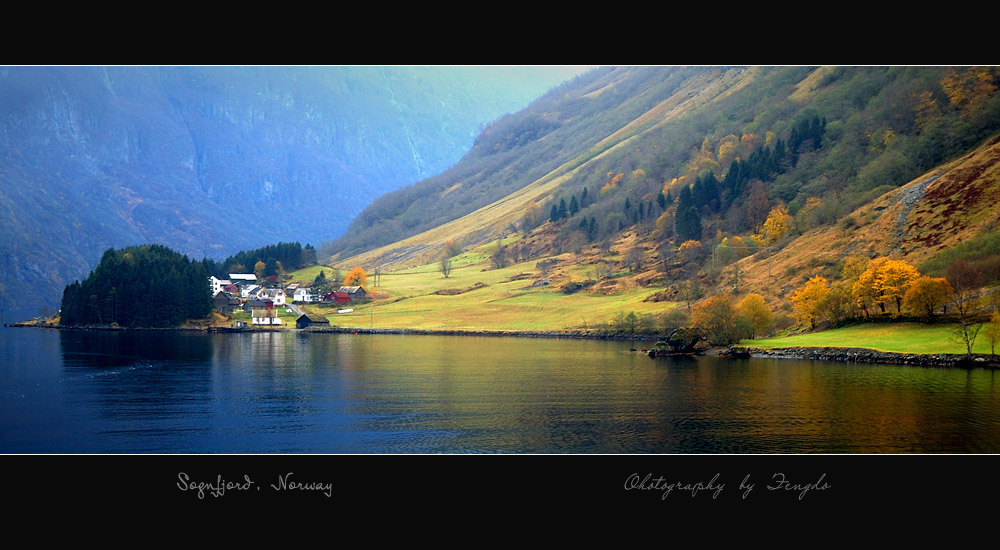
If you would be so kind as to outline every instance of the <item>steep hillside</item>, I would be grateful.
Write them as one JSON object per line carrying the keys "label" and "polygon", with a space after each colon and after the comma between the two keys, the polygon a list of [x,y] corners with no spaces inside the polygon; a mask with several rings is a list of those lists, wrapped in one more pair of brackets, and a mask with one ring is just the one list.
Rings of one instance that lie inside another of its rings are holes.
{"label": "steep hillside", "polygon": [[500,262],[483,261],[477,267],[486,271],[505,261],[537,264],[523,273],[538,280],[545,270],[537,262],[558,256],[557,277],[583,295],[608,295],[641,287],[644,303],[689,302],[718,292],[761,292],[778,308],[788,308],[789,292],[813,274],[838,272],[845,256],[894,256],[918,265],[968,242],[989,243],[998,219],[997,133],[1000,129],[1000,69],[992,67],[831,67],[676,68],[646,67],[605,69],[586,74],[539,99],[525,110],[500,120],[480,136],[473,151],[448,172],[377,199],[332,247],[332,263],[344,269],[358,265],[388,273],[423,265],[425,271],[457,244],[464,249],[492,250]]}
{"label": "steep hillside", "polygon": [[[839,224],[811,230],[799,236],[772,255],[758,254],[738,261],[743,291],[752,290],[787,306],[789,294],[815,275],[822,275],[831,280],[837,278],[844,259],[852,255],[868,257],[886,256],[904,260],[915,266],[923,264],[937,254],[1000,228],[1000,137],[996,137],[968,154],[919,177],[898,189],[888,192],[854,211]],[[719,290],[731,288],[735,274],[735,266],[723,270]]]}
{"label": "steep hillside", "polygon": [[484,124],[521,107],[580,68],[418,67],[0,67],[0,249],[0,298],[6,304],[57,304],[64,284],[88,273],[105,249],[155,241],[191,255],[221,257],[243,249],[306,235],[315,243],[340,235],[353,215],[381,194],[446,169],[465,153]]}
{"label": "steep hillside", "polygon": [[[689,69],[646,67],[595,71],[582,76],[539,99],[526,110],[498,121],[479,137],[474,148],[458,165],[440,175],[380,198],[357,217],[343,237],[328,248],[337,263],[384,264],[388,266],[416,265],[430,260],[449,238],[471,247],[496,238],[520,221],[528,204],[550,202],[567,183],[576,183],[604,157],[633,144],[635,139],[725,95],[744,80],[745,68]],[[390,243],[348,260],[341,260],[373,244]]]}

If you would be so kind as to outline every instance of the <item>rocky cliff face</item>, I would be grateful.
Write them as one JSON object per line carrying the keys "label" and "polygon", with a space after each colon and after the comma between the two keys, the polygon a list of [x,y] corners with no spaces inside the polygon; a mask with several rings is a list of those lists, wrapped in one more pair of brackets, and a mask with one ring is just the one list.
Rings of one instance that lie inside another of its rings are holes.
{"label": "rocky cliff face", "polygon": [[575,70],[389,67],[315,68],[239,68],[19,67],[0,69],[0,284],[3,301],[57,304],[63,285],[86,274],[107,247],[153,242],[165,244],[191,255],[217,257],[280,240],[318,243],[342,233],[353,216],[377,196],[448,168],[470,147],[481,125],[508,111],[517,110]]}

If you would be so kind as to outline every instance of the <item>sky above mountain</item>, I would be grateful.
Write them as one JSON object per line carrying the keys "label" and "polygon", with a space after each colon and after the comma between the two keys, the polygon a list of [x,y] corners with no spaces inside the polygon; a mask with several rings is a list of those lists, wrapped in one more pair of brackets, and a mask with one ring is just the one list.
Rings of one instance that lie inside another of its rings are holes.
{"label": "sky above mountain", "polygon": [[0,67],[0,220],[1,298],[55,304],[64,285],[87,274],[106,248],[157,242],[193,256],[223,257],[236,251],[279,241],[321,242],[341,234],[355,214],[379,195],[444,171],[466,153],[483,127],[504,114],[519,110],[550,88],[582,71],[583,67],[359,66],[347,67]]}

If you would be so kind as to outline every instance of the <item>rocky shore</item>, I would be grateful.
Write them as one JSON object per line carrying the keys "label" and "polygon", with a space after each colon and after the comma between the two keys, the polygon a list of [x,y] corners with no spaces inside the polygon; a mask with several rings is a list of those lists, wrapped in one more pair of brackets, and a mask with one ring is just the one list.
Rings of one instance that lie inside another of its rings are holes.
{"label": "rocky shore", "polygon": [[898,364],[937,367],[987,368],[1000,368],[1000,356],[977,354],[971,356],[963,354],[916,354],[885,352],[862,348],[842,348],[824,347],[818,348],[794,347],[792,348],[776,348],[768,350],[753,348],[749,349],[751,357],[760,358],[796,359],[883,364]]}

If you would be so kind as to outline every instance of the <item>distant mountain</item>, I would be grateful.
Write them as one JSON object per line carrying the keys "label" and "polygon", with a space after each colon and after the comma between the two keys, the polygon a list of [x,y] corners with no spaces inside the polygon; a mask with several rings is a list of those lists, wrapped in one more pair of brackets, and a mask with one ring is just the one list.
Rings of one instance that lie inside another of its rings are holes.
{"label": "distant mountain", "polygon": [[459,159],[485,125],[504,113],[518,110],[549,88],[579,72],[581,68],[445,67],[267,67],[13,67],[0,69],[0,253],[0,297],[9,309],[27,303],[55,306],[66,283],[86,275],[107,248],[156,242],[195,256],[223,257],[239,250],[282,240],[322,241],[340,235],[357,212],[383,193],[441,172]]}

